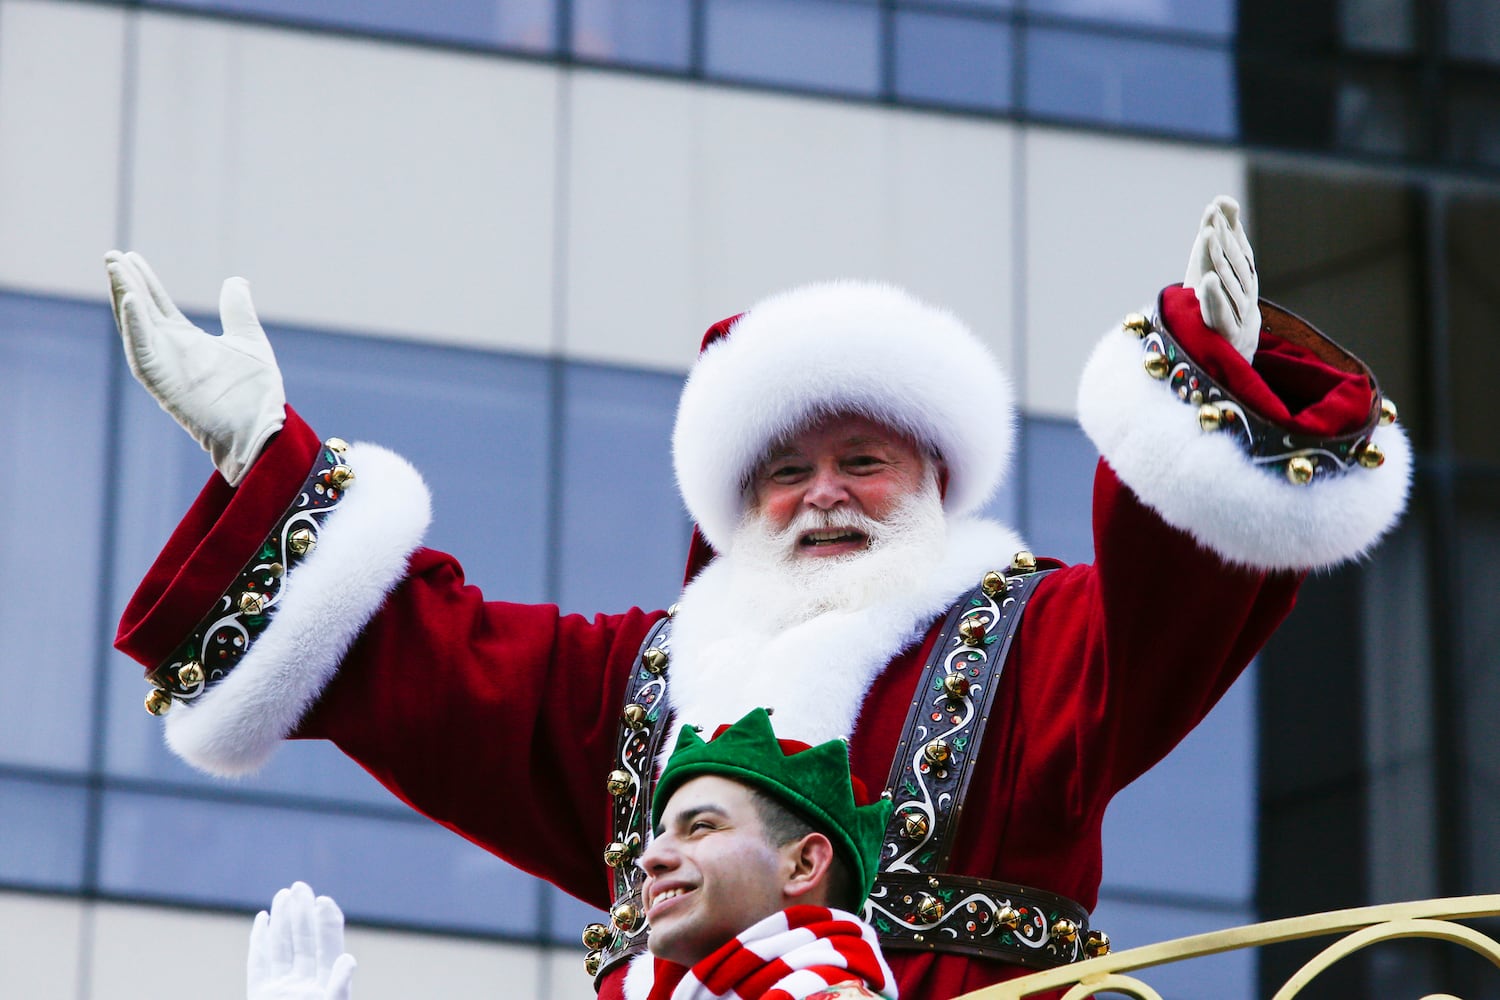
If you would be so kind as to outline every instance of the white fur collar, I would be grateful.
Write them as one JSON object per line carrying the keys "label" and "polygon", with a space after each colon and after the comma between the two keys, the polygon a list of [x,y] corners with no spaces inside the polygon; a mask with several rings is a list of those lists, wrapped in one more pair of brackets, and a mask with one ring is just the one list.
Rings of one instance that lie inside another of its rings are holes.
{"label": "white fur collar", "polygon": [[874,679],[893,657],[921,639],[931,624],[965,590],[976,585],[986,571],[1003,567],[1024,544],[1014,532],[996,522],[964,517],[950,522],[945,553],[928,578],[913,590],[856,612],[831,612],[772,635],[751,625],[728,597],[729,564],[723,558],[710,564],[682,595],[673,628],[671,694],[677,722],[665,748],[675,746],[676,728],[687,722],[711,731],[720,724],[734,722],[754,707],[773,707],[777,735],[814,744],[851,735],[863,699]]}

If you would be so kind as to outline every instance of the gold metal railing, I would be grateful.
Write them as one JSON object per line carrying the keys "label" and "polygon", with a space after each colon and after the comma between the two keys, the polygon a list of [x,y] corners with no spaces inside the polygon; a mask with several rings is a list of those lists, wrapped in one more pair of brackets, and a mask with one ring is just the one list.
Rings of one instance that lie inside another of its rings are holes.
{"label": "gold metal railing", "polygon": [[[1143,1000],[1162,1000],[1160,994],[1139,979],[1125,973],[1214,954],[1327,935],[1344,935],[1309,961],[1275,992],[1273,1000],[1290,1000],[1328,968],[1349,955],[1382,941],[1404,938],[1428,938],[1454,943],[1482,955],[1500,970],[1500,942],[1457,921],[1500,916],[1500,894],[1436,899],[1349,909],[1265,922],[1177,939],[1118,952],[1057,969],[1040,972],[962,995],[954,1000],[1017,1000],[1043,992],[1065,990],[1062,1000],[1081,1000],[1108,991]],[[1434,994],[1424,1000],[1457,1000],[1447,994]],[[1205,984],[1205,995],[1212,995],[1211,984]]]}

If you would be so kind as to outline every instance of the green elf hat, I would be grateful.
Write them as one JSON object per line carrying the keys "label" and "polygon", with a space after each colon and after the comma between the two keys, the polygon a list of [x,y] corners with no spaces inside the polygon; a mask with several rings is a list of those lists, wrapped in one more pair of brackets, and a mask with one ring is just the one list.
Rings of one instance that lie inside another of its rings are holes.
{"label": "green elf hat", "polygon": [[684,726],[656,786],[652,803],[652,826],[659,825],[668,800],[683,783],[701,775],[716,775],[739,781],[765,794],[802,816],[815,828],[827,836],[849,866],[864,900],[873,886],[886,827],[894,805],[887,799],[871,801],[863,783],[851,775],[846,741],[835,739],[814,747],[796,741],[776,739],[767,710],[757,707],[731,726],[722,727],[706,742],[692,726]]}

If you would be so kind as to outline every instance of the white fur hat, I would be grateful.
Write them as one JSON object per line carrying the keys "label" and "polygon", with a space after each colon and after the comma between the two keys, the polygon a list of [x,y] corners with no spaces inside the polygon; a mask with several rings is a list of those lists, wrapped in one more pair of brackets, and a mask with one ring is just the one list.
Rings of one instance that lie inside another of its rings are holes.
{"label": "white fur hat", "polygon": [[1010,384],[992,353],[959,319],[892,286],[863,281],[839,281],[804,286],[766,298],[732,323],[728,336],[707,345],[690,374],[679,403],[673,438],[675,472],[684,502],[708,542],[722,552],[743,515],[743,484],[768,447],[829,413],[857,413],[908,434],[940,453],[950,473],[944,506],[952,516],[974,513],[990,499],[1002,479],[1012,449],[1014,412]]}

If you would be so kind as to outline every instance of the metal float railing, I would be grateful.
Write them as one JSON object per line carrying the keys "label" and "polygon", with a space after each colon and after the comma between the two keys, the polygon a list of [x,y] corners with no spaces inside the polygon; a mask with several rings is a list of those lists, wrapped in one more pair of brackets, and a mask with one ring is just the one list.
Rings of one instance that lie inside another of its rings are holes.
{"label": "metal float railing", "polygon": [[[1082,1000],[1108,991],[1143,1000],[1162,1000],[1161,995],[1140,979],[1126,973],[1220,953],[1321,936],[1344,935],[1305,964],[1278,989],[1272,1000],[1290,1000],[1325,970],[1354,953],[1381,942],[1405,938],[1435,939],[1459,945],[1485,957],[1500,970],[1500,941],[1457,921],[1500,916],[1500,894],[1432,899],[1341,910],[1253,924],[1134,948],[1026,976],[962,995],[954,1000],[1018,1000],[1041,993],[1067,989],[1061,1000]],[[1424,1000],[1457,1000],[1449,994],[1435,994]]]}

